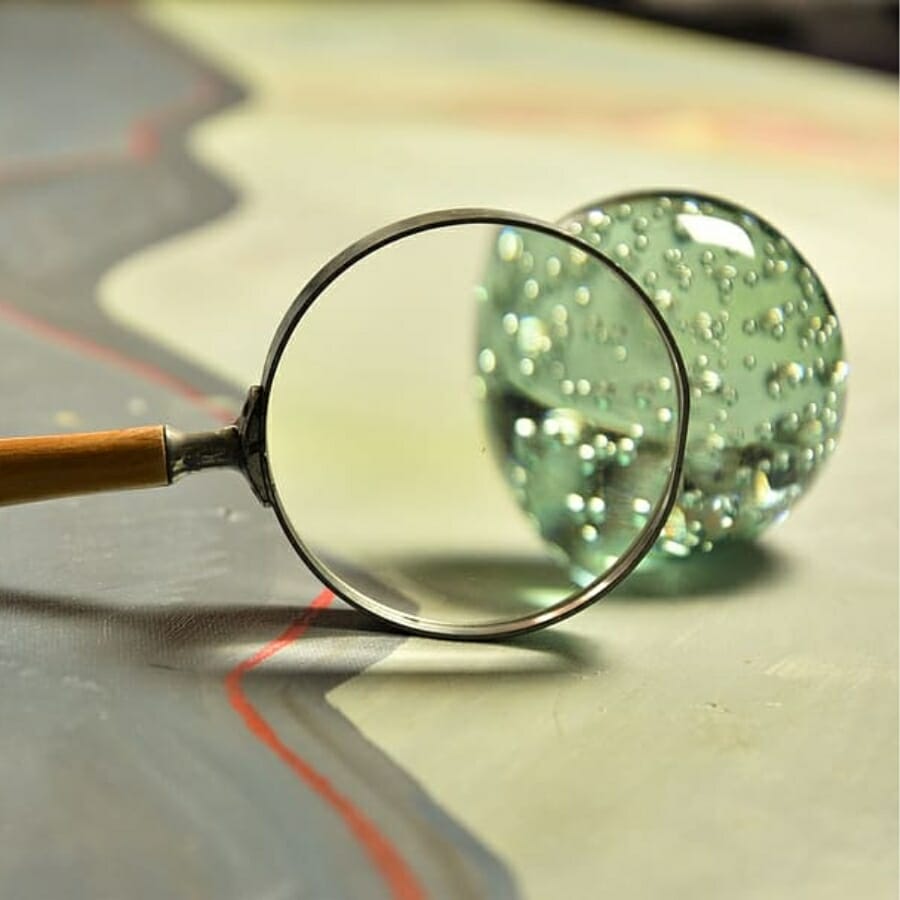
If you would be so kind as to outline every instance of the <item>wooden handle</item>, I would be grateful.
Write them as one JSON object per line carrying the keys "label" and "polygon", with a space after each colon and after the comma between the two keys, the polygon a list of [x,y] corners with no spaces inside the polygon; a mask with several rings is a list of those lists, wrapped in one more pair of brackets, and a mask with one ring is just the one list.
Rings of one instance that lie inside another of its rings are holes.
{"label": "wooden handle", "polygon": [[0,505],[22,503],[87,493],[166,485],[169,481],[166,456],[165,427],[161,426],[148,426],[124,430],[88,433],[0,439]]}

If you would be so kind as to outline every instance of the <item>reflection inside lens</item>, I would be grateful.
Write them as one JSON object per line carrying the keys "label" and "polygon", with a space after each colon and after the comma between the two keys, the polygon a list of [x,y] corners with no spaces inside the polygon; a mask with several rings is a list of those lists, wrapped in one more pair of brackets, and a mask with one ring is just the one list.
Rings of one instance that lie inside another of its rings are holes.
{"label": "reflection inside lens", "polygon": [[452,223],[405,236],[354,262],[313,299],[290,337],[270,384],[266,433],[268,461],[283,512],[296,543],[322,575],[350,599],[396,622],[435,631],[523,624],[566,605],[580,593],[579,585],[608,573],[653,522],[670,485],[677,443],[676,375],[664,341],[639,291],[613,268],[566,237],[528,227]]}

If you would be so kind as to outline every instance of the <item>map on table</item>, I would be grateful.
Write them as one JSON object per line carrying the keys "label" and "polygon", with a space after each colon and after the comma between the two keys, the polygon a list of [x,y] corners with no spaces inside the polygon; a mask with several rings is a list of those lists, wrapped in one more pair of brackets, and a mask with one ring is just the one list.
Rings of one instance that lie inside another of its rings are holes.
{"label": "map on table", "polygon": [[896,87],[885,78],[547,4],[150,4],[135,8],[7,3],[0,6],[0,368],[6,436],[163,424],[200,431],[231,420],[258,374],[274,327],[304,281],[346,244],[391,220],[441,206],[496,206],[552,220],[598,196],[667,184],[730,196],[778,223],[817,265],[837,304],[854,368],[843,443],[827,473],[790,520],[762,542],[688,561],[662,578],[641,570],[605,602],[552,630],[496,645],[449,644],[395,634],[322,592],[236,473],[198,475],[175,488],[5,508],[0,516],[0,896],[22,898],[683,897],[891,897],[897,878],[896,349],[896,237]]}

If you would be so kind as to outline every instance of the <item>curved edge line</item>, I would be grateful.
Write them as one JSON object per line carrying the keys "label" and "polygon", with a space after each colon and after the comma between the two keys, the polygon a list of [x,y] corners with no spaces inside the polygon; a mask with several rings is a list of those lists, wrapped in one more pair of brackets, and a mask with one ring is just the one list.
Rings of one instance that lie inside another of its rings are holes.
{"label": "curved edge line", "polygon": [[304,635],[320,611],[328,607],[335,599],[334,593],[326,589],[317,596],[303,614],[289,625],[283,632],[250,656],[240,661],[225,677],[225,687],[230,705],[242,719],[248,731],[290,769],[293,773],[340,817],[344,824],[369,857],[396,900],[422,900],[426,895],[418,880],[390,841],[364,813],[333,785],[331,781],[287,746],[272,727],[250,702],[243,690],[242,681],[244,676]]}

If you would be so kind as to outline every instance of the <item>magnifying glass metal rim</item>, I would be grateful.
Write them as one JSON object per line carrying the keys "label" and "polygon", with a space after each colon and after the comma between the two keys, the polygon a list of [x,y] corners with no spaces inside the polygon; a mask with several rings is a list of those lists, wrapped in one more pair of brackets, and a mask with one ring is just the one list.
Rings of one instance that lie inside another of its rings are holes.
{"label": "magnifying glass metal rim", "polygon": [[[519,214],[487,208],[458,208],[433,211],[397,221],[363,237],[332,258],[308,281],[285,314],[275,332],[263,370],[261,385],[253,399],[252,420],[256,456],[267,496],[286,536],[307,567],[327,586],[348,603],[406,631],[421,636],[468,640],[491,640],[526,633],[567,618],[607,594],[633,571],[655,542],[667,520],[680,491],[689,417],[689,385],[685,364],[670,329],[652,301],[634,279],[593,246],[559,226]],[[280,361],[291,338],[306,313],[333,282],[354,265],[385,246],[417,234],[446,227],[480,224],[524,228],[561,240],[595,259],[632,287],[657,328],[675,374],[674,386],[679,410],[678,429],[669,480],[646,525],[611,568],[587,586],[545,610],[504,622],[475,624],[446,624],[392,609],[354,587],[330,569],[302,539],[286,511],[269,467],[267,439],[268,401]]]}

